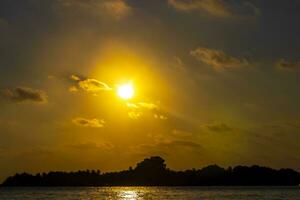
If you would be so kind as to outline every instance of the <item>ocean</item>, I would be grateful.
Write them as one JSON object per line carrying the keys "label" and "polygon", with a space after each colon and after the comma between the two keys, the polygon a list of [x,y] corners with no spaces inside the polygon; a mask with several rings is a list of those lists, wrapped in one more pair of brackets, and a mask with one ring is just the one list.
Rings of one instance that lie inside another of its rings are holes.
{"label": "ocean", "polygon": [[170,200],[174,199],[187,200],[300,200],[300,187],[43,187],[22,187],[18,188],[11,187],[13,188],[0,188],[0,200],[69,200],[141,200],[145,199],[162,200]]}

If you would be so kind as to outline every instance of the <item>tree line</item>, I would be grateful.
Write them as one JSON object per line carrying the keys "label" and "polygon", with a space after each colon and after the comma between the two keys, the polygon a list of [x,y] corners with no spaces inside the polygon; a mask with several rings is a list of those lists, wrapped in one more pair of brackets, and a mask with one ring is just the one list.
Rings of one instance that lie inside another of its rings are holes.
{"label": "tree line", "polygon": [[226,169],[218,166],[219,165],[211,165],[200,169],[196,169],[181,171],[175,171],[167,168],[167,167],[163,158],[156,156],[147,158],[137,164],[135,168],[130,167],[129,169],[118,172],[114,172],[102,173],[98,170],[89,170],[73,172],[57,172],[39,173],[34,175],[26,173],[16,174],[8,178],[0,185],[4,187],[15,186],[286,186],[299,185],[300,181],[300,173],[292,169],[279,169],[279,170],[255,165],[250,167],[246,166],[242,166],[230,167]]}

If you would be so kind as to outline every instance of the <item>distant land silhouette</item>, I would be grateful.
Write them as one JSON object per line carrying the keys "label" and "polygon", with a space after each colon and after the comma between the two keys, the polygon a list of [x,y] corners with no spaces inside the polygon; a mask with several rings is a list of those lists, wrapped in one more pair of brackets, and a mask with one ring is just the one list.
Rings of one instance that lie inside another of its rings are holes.
{"label": "distant land silhouette", "polygon": [[174,171],[167,168],[164,159],[155,155],[154,157],[147,158],[137,164],[135,168],[130,168],[126,170],[118,172],[114,172],[102,173],[98,170],[89,170],[73,172],[52,172],[33,175],[27,173],[17,174],[8,178],[2,183],[1,187],[20,186],[297,186],[300,182],[300,173],[291,169],[283,169],[277,170],[266,167],[262,167],[255,165],[250,167],[242,166],[230,167],[226,169],[220,167],[216,165],[212,165],[196,170],[196,169],[181,171]]}

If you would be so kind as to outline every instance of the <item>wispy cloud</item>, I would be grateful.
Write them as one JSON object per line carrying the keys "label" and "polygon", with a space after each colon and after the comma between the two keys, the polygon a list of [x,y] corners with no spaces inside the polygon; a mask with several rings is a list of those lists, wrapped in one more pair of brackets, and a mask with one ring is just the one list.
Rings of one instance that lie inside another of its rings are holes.
{"label": "wispy cloud", "polygon": [[168,117],[162,114],[154,114],[154,117],[155,119],[166,120],[168,119]]}
{"label": "wispy cloud", "polygon": [[70,86],[68,90],[68,91],[73,93],[78,92],[78,88],[75,86]]}
{"label": "wispy cloud", "polygon": [[95,79],[88,79],[80,81],[79,82],[79,87],[87,91],[92,92],[97,92],[103,90],[111,90],[111,88],[105,83],[99,81]]}
{"label": "wispy cloud", "polygon": [[275,63],[275,66],[280,69],[283,70],[288,70],[292,71],[295,70],[299,70],[300,68],[300,61],[288,61],[284,59],[281,59]]}
{"label": "wispy cloud", "polygon": [[180,57],[176,56],[174,56],[171,63],[171,67],[175,69],[176,70],[180,71],[181,72],[186,72],[186,67],[184,63]]}
{"label": "wispy cloud", "polygon": [[237,17],[242,18],[254,16],[259,15],[260,13],[259,9],[249,2],[245,1],[237,1],[215,0],[168,0],[169,5],[178,10],[184,12],[205,12],[213,16],[218,17],[224,18]]}
{"label": "wispy cloud", "polygon": [[96,128],[100,128],[104,127],[105,123],[105,121],[103,120],[94,119],[90,119],[79,117],[77,118],[75,118],[71,121],[76,125],[86,127]]}
{"label": "wispy cloud", "polygon": [[83,78],[76,75],[71,75],[70,77],[72,81],[76,82],[77,84],[76,86],[72,85],[69,89],[70,92],[77,92],[79,88],[88,92],[92,92],[94,93],[102,91],[109,91],[113,89],[107,84],[98,80],[90,78]]}
{"label": "wispy cloud", "polygon": [[138,105],[143,108],[146,108],[151,110],[154,109],[158,109],[158,106],[156,104],[152,103],[143,102],[139,102]]}
{"label": "wispy cloud", "polygon": [[68,11],[79,12],[90,15],[99,16],[105,15],[118,20],[122,19],[126,17],[132,12],[132,8],[123,0],[56,0],[57,6],[57,10],[58,8],[61,12]]}
{"label": "wispy cloud", "polygon": [[142,112],[133,111],[129,111],[128,114],[129,118],[134,119],[138,119],[142,116]]}
{"label": "wispy cloud", "polygon": [[128,116],[132,119],[138,119],[142,117],[144,115],[149,115],[155,119],[165,120],[168,119],[167,114],[163,112],[157,104],[146,102],[141,102],[135,103],[127,102],[126,105],[130,110],[128,113]]}
{"label": "wispy cloud", "polygon": [[127,107],[132,108],[143,108],[151,110],[155,109],[159,109],[159,106],[153,103],[146,102],[142,102],[134,103],[128,102],[126,103]]}
{"label": "wispy cloud", "polygon": [[220,50],[210,49],[202,47],[198,47],[198,48],[190,52],[191,55],[201,62],[213,67],[216,71],[223,71],[227,69],[237,68],[241,68],[253,66],[253,64],[249,62],[246,58],[239,58],[232,56],[231,56]]}
{"label": "wispy cloud", "polygon": [[141,144],[134,146],[131,147],[131,151],[136,152],[139,154],[146,155],[150,154],[151,155],[156,154],[167,155],[171,153],[172,155],[172,150],[173,152],[175,147],[178,151],[187,150],[189,151],[202,152],[204,149],[202,145],[194,141],[186,140],[182,140],[178,139],[180,140],[160,140],[154,141],[151,143],[145,144]]}
{"label": "wispy cloud", "polygon": [[66,147],[70,147],[78,150],[110,150],[114,148],[114,145],[112,143],[108,142],[96,142],[89,141],[85,142],[82,142],[69,145]]}
{"label": "wispy cloud", "polygon": [[9,89],[5,89],[0,91],[0,97],[2,97],[2,98],[12,102],[19,102],[17,103],[24,102],[29,102],[42,103],[46,103],[48,98],[46,92],[45,92],[41,90],[34,89],[27,87],[16,87],[18,88]]}
{"label": "wispy cloud", "polygon": [[215,122],[210,124],[205,124],[203,127],[211,131],[216,132],[226,132],[231,131],[234,129],[228,125],[224,123],[219,123]]}

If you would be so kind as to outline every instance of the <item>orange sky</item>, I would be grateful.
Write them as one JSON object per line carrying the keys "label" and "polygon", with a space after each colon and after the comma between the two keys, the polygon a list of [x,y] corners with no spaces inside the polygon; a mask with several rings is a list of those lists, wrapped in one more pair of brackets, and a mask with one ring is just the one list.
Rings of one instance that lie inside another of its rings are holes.
{"label": "orange sky", "polygon": [[[277,168],[284,167],[300,168],[299,146],[300,114],[298,87],[299,83],[299,29],[297,25],[300,19],[299,3],[287,1],[262,2],[258,0],[229,1],[201,0],[174,0],[152,1],[128,0],[25,0],[21,2],[14,0],[2,0],[0,6],[0,180],[17,172],[39,172],[53,170],[99,169],[105,171],[126,169],[147,156],[158,155],[164,157],[169,167],[174,169],[198,168],[214,163],[224,166],[243,164],[258,164]],[[117,91],[123,84],[130,84],[135,93],[129,98],[121,98]]]}

